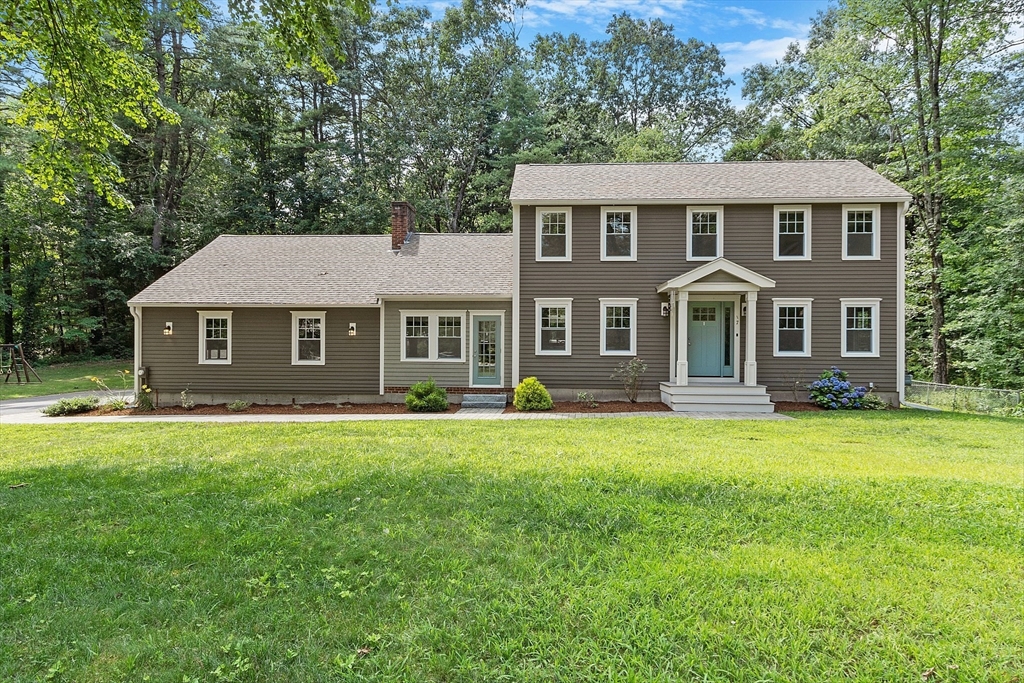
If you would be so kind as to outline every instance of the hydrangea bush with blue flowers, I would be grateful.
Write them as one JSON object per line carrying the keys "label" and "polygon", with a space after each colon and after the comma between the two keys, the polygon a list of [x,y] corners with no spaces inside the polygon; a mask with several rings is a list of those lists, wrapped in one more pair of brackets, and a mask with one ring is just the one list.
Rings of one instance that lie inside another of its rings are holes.
{"label": "hydrangea bush with blue flowers", "polygon": [[864,386],[854,387],[848,380],[848,373],[834,366],[820,374],[819,378],[809,385],[810,399],[820,407],[831,410],[856,409],[869,408],[872,401],[864,398],[868,396],[868,391]]}

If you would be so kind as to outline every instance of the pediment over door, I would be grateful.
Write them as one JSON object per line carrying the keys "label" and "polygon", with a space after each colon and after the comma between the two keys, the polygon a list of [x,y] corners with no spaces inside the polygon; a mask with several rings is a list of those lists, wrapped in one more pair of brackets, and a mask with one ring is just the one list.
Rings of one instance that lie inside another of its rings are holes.
{"label": "pediment over door", "polygon": [[662,284],[656,289],[660,293],[672,290],[698,292],[734,292],[757,291],[761,289],[774,288],[776,284],[773,280],[724,258],[720,258],[709,262]]}

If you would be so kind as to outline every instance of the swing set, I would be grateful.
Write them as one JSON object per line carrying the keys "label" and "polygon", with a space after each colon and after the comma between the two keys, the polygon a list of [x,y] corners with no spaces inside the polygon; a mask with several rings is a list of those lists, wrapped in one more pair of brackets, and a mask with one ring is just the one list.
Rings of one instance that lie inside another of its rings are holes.
{"label": "swing set", "polygon": [[17,384],[26,384],[33,381],[29,373],[41,384],[42,380],[26,359],[23,351],[22,344],[0,344],[0,372],[4,377],[4,384],[8,383],[13,374]]}

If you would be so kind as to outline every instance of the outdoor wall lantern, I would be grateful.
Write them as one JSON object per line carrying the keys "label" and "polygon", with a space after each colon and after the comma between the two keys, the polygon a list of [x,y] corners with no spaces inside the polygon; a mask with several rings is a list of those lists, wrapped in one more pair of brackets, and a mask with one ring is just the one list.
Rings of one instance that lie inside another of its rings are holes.
{"label": "outdoor wall lantern", "polygon": [[173,322],[166,322],[162,333],[166,336],[171,336],[173,333]]}
{"label": "outdoor wall lantern", "polygon": [[356,328],[356,323],[353,322],[349,324],[348,333],[349,336],[356,336],[357,333]]}

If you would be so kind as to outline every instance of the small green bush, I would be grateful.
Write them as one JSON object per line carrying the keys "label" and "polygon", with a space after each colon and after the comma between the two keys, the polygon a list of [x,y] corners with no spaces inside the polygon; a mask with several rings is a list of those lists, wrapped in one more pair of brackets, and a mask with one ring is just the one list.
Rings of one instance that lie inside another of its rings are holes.
{"label": "small green bush", "polygon": [[129,405],[130,405],[128,400],[121,398],[113,398],[103,404],[104,408],[115,411],[122,411],[128,409]]}
{"label": "small green bush", "polygon": [[517,410],[522,411],[549,410],[553,409],[553,402],[549,392],[536,377],[527,377],[516,388],[514,392],[513,403]]}
{"label": "small green bush", "polygon": [[151,397],[152,389],[145,384],[141,385],[141,390],[135,397],[135,406],[138,411],[145,412],[151,412],[155,410],[155,406]]}
{"label": "small green bush", "polygon": [[241,400],[237,400],[227,405],[228,409],[233,412],[241,412],[247,410],[253,403]]}
{"label": "small green bush", "polygon": [[64,398],[45,408],[41,411],[48,416],[64,416],[77,414],[87,412],[97,408],[99,405],[99,398],[91,396],[87,397]]}
{"label": "small green bush", "polygon": [[405,397],[405,402],[408,409],[415,412],[443,412],[447,410],[449,404],[446,390],[442,387],[437,386],[432,377],[427,380],[413,385]]}

